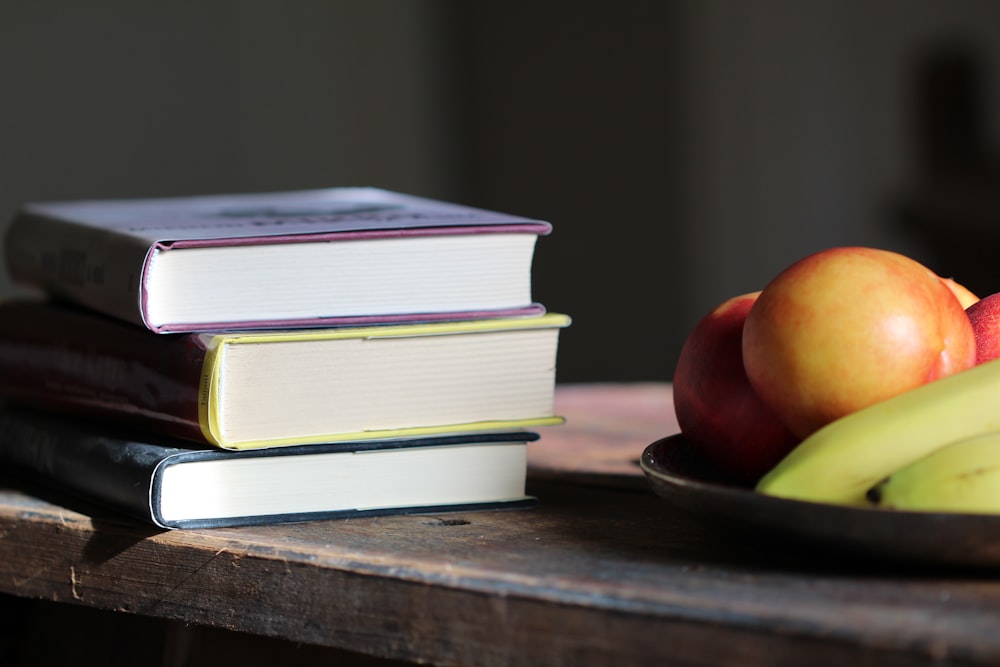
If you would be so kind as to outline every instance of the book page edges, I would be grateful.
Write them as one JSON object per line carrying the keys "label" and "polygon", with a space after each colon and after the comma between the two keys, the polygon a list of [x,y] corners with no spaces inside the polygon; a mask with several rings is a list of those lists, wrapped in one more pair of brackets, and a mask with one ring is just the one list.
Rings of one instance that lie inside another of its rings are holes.
{"label": "book page edges", "polygon": [[530,316],[545,313],[545,308],[536,302],[509,304],[504,308],[431,312],[388,312],[384,314],[337,315],[310,317],[298,316],[274,318],[233,319],[187,322],[175,317],[163,322],[152,316],[150,306],[150,287],[153,268],[161,254],[175,249],[267,245],[297,243],[343,241],[376,238],[392,238],[422,236],[455,237],[459,236],[520,233],[536,236],[546,233],[546,228],[539,223],[530,225],[504,225],[446,228],[383,230],[364,232],[341,232],[329,234],[306,234],[265,237],[166,242],[156,242],[151,246],[142,265],[137,297],[139,312],[133,315],[148,329],[157,333],[182,333],[194,331],[258,330],[282,328],[311,328],[334,326],[362,326],[371,324],[428,322],[452,320]]}
{"label": "book page edges", "polygon": [[207,345],[199,385],[198,399],[199,421],[204,439],[210,444],[226,449],[242,449],[342,441],[351,439],[380,438],[505,429],[561,424],[564,420],[559,416],[546,416],[524,420],[482,422],[337,434],[318,434],[314,436],[231,443],[221,437],[222,426],[219,414],[220,400],[219,390],[222,354],[224,348],[228,345],[366,338],[400,338],[433,335],[451,335],[485,333],[501,331],[559,328],[569,326],[571,320],[569,316],[557,313],[547,313],[536,317],[493,320],[478,320],[411,325],[337,329],[218,334],[211,337]]}

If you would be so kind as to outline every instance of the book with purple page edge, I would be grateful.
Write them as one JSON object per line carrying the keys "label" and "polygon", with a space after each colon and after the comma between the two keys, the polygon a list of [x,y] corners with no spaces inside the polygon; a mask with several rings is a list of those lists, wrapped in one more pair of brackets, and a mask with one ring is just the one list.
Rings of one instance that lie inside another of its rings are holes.
{"label": "book with purple page edge", "polygon": [[149,199],[76,201],[27,204],[17,212],[8,230],[5,247],[7,266],[14,281],[161,333],[211,330],[310,327],[540,315],[545,309],[531,298],[531,263],[536,239],[552,231],[548,222],[372,188],[331,188],[314,190]]}

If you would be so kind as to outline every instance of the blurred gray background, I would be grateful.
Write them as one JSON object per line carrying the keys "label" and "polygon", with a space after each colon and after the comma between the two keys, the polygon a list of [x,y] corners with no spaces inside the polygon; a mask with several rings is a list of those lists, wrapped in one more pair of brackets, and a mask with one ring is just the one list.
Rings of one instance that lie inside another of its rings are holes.
{"label": "blurred gray background", "polygon": [[[984,294],[1000,290],[1000,273],[991,257],[1000,233],[1000,3],[983,1],[877,0],[639,1],[605,2],[328,0],[138,3],[124,0],[0,2],[0,221],[24,201],[178,195],[366,184],[548,219],[556,230],[539,244],[535,266],[535,297],[575,320],[561,341],[559,381],[670,380],[681,343],[695,320],[728,296],[760,288],[787,263],[829,245],[865,244],[903,251]],[[0,296],[19,292],[2,276]]]}

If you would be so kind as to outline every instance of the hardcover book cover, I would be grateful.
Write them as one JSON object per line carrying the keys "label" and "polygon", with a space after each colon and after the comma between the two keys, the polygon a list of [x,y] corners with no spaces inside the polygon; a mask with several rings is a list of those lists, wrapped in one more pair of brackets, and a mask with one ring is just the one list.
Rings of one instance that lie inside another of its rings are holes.
{"label": "hardcover book cover", "polygon": [[164,528],[208,528],[361,516],[375,514],[420,513],[524,506],[534,503],[524,492],[527,444],[538,439],[537,433],[518,431],[374,440],[233,452],[207,448],[36,411],[0,408],[0,469],[68,497],[79,498]]}
{"label": "hardcover book cover", "polygon": [[10,224],[4,246],[11,279],[159,332],[286,327],[307,327],[401,321],[421,321],[538,314],[544,309],[531,298],[530,277],[535,241],[552,230],[547,222],[372,188],[333,188],[301,191],[128,200],[108,200],[35,203],[22,206]]}
{"label": "hardcover book cover", "polygon": [[349,440],[532,427],[562,422],[552,411],[559,330],[569,324],[568,316],[552,313],[540,316],[371,327],[179,334],[164,336],[75,306],[23,300],[0,304],[0,395],[17,403],[100,418],[227,449],[244,449]]}

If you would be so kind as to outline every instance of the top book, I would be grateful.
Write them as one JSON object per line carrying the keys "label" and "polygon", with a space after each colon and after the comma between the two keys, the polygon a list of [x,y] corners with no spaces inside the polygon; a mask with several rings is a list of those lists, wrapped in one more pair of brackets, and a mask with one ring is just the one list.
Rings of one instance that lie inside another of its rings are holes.
{"label": "top book", "polygon": [[334,188],[302,191],[148,199],[53,202],[24,205],[12,219],[4,246],[11,279],[157,332],[182,332],[231,329],[309,327],[541,314],[544,309],[531,298],[531,266],[537,237],[552,230],[547,222],[372,188]]}

